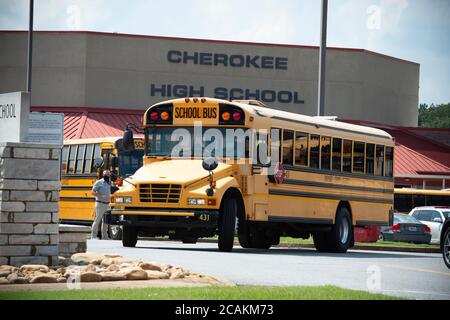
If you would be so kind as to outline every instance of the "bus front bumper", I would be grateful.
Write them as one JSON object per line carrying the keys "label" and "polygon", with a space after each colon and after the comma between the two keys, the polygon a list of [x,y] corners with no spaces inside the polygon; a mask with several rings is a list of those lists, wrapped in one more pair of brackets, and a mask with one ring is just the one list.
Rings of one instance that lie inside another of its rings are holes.
{"label": "bus front bumper", "polygon": [[217,228],[219,217],[219,211],[198,211],[194,210],[190,211],[186,210],[127,210],[118,211],[112,210],[107,212],[105,219],[107,224],[123,226],[159,228]]}

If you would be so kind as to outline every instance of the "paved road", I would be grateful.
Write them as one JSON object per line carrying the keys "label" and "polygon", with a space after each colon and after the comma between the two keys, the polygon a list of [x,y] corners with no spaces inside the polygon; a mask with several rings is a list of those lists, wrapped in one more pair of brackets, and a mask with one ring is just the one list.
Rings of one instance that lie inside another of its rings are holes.
{"label": "paved road", "polygon": [[230,280],[238,284],[282,286],[303,285],[334,285],[345,288],[369,291],[418,299],[441,299],[450,300],[450,272],[445,266],[441,256],[437,254],[424,254],[366,251],[350,251],[346,254],[326,254],[307,249],[273,249],[266,251],[237,248],[231,253],[218,252],[216,244],[204,243],[193,245],[187,245],[177,242],[163,241],[139,241],[136,248],[123,248],[120,241],[110,241],[88,240],[88,251],[94,252],[119,254],[126,257],[171,264],[183,267],[199,273],[204,273]]}

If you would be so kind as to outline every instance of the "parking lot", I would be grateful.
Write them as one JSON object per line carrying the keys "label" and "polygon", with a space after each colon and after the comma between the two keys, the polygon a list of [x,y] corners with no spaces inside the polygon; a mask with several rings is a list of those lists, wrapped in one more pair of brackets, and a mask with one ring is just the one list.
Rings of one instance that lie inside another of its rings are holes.
{"label": "parking lot", "polygon": [[121,241],[110,241],[88,240],[88,251],[92,252],[120,254],[127,257],[176,265],[195,271],[227,279],[241,285],[260,285],[279,286],[304,285],[308,286],[333,285],[344,288],[368,291],[415,299],[450,299],[450,272],[445,266],[440,254],[431,254],[367,251],[350,251],[346,254],[319,253],[312,249],[298,249],[276,248],[267,251],[237,248],[231,253],[222,253],[217,250],[217,245],[212,243],[199,243],[195,245],[189,245],[168,241],[139,241],[136,248],[123,248]]}

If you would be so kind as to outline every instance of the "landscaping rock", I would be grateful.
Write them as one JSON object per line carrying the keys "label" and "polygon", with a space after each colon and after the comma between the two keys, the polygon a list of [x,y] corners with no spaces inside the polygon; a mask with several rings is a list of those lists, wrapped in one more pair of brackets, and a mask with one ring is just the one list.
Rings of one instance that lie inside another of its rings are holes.
{"label": "landscaping rock", "polygon": [[121,270],[121,273],[125,276],[127,280],[147,280],[148,278],[146,271],[145,271],[138,267],[134,267],[134,268],[125,269]]}
{"label": "landscaping rock", "polygon": [[148,280],[168,279],[170,278],[170,275],[168,273],[164,272],[151,270],[148,270],[146,271]]}
{"label": "landscaping rock", "polygon": [[96,266],[92,264],[89,264],[85,269],[86,272],[94,272],[94,274],[97,270]]}
{"label": "landscaping rock", "polygon": [[24,265],[19,268],[19,272],[23,273],[38,272],[46,273],[49,272],[49,267],[45,265]]}
{"label": "landscaping rock", "polygon": [[144,270],[155,271],[162,271],[162,268],[158,265],[151,263],[143,262],[138,265],[138,266]]}
{"label": "landscaping rock", "polygon": [[102,275],[95,272],[84,272],[80,274],[80,281],[83,282],[101,282],[102,280]]}
{"label": "landscaping rock", "polygon": [[182,270],[176,270],[170,274],[170,279],[181,279],[185,277],[185,276]]}
{"label": "landscaping rock", "polygon": [[102,276],[102,281],[122,281],[127,280],[126,276],[124,274],[115,272],[104,272],[99,274]]}
{"label": "landscaping rock", "polygon": [[100,260],[100,264],[105,257],[104,255],[89,253],[77,253],[73,255],[72,255],[70,259],[72,260],[74,264],[81,265],[88,265],[94,262],[98,263]]}
{"label": "landscaping rock", "polygon": [[0,277],[5,277],[9,276],[11,272],[9,271],[0,271]]}
{"label": "landscaping rock", "polygon": [[30,283],[57,283],[57,277],[47,274],[41,274],[43,275],[38,275],[34,277],[30,280]]}
{"label": "landscaping rock", "polygon": [[114,264],[111,265],[107,267],[107,271],[112,272],[116,272],[120,270],[120,267]]}
{"label": "landscaping rock", "polygon": [[19,268],[5,265],[0,265],[0,284],[51,283],[65,283],[74,280],[82,282],[118,281],[178,279],[186,279],[193,282],[198,282],[212,284],[217,284],[221,282],[209,276],[200,275],[179,267],[175,267],[169,264],[158,264],[154,262],[144,262],[140,260],[131,260],[115,255],[102,255],[90,253],[81,253],[73,255],[71,258],[62,258],[58,267],[49,268],[48,266],[36,264],[30,265],[24,265]]}

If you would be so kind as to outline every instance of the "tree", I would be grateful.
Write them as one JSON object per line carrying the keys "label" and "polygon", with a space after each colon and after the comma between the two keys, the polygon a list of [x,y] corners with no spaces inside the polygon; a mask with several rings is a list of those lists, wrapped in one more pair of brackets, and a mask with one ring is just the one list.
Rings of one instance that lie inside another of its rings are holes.
{"label": "tree", "polygon": [[450,128],[450,103],[446,104],[436,105],[432,104],[429,106],[426,104],[421,104],[419,108],[419,127],[438,128]]}

